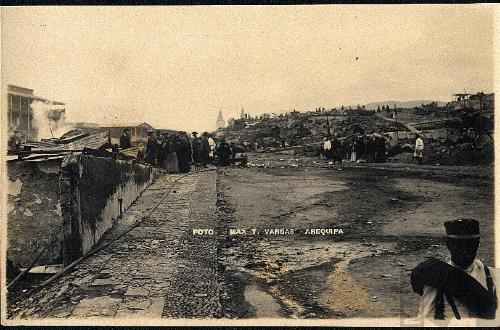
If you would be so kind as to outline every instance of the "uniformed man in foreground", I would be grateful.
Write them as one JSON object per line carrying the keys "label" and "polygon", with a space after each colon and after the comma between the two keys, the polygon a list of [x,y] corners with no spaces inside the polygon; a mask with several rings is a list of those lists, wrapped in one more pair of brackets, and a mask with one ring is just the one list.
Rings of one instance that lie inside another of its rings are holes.
{"label": "uniformed man in foreground", "polygon": [[423,318],[433,318],[438,320],[451,319],[473,318],[494,319],[496,312],[498,299],[496,295],[494,269],[485,266],[476,256],[480,241],[479,222],[473,219],[459,219],[443,223],[446,229],[446,245],[450,253],[450,260],[446,262],[434,258],[430,258],[420,264],[412,271],[411,278],[412,287],[415,292],[422,296],[419,308],[419,316]]}

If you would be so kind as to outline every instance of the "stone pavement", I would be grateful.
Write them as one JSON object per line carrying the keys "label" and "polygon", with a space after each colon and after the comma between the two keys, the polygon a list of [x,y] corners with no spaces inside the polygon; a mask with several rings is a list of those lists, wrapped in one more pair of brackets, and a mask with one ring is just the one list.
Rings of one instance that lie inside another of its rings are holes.
{"label": "stone pavement", "polygon": [[[162,317],[218,317],[221,313],[217,275],[217,236],[193,236],[192,228],[215,228],[216,188],[216,170],[187,176],[176,183],[168,196],[154,212],[137,227],[105,249],[83,261],[73,271],[32,296],[26,301],[11,307],[15,318],[72,318],[76,317],[141,318],[158,319]],[[125,213],[123,217],[105,238],[105,242],[118,235],[149,212],[179,175],[163,175],[152,184]]]}

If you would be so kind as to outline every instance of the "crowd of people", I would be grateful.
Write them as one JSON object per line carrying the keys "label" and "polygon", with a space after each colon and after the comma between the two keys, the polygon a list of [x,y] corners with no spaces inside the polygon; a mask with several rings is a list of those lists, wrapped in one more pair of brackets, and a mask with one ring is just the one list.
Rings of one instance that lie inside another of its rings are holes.
{"label": "crowd of people", "polygon": [[[153,131],[148,131],[148,139],[145,148],[141,148],[138,153],[137,158],[146,162],[152,166],[163,168],[169,173],[186,173],[190,171],[192,166],[196,168],[207,168],[209,164],[213,164],[217,155],[217,164],[223,166],[229,165],[231,158],[234,154],[230,145],[222,138],[218,144],[210,134],[205,132],[199,137],[197,132],[192,132],[190,137],[186,132],[180,132],[173,134],[165,132],[158,134]],[[130,132],[126,128],[120,140],[120,148],[123,150],[131,147],[130,136]]]}
{"label": "crowd of people", "polygon": [[322,154],[327,160],[331,161],[335,164],[341,164],[343,160],[348,160],[352,162],[385,162],[387,153],[387,141],[381,136],[373,135],[369,136],[365,135],[361,136],[357,136],[351,139],[341,141],[335,134],[333,137],[325,136],[322,150]]}
{"label": "crowd of people", "polygon": [[[353,138],[341,140],[335,134],[332,138],[328,136],[324,138],[321,154],[328,161],[333,161],[333,164],[341,164],[343,160],[347,160],[351,162],[357,162],[380,163],[385,162],[387,158],[389,142],[383,136],[376,134],[364,135],[356,136]],[[417,133],[416,137],[414,151],[414,159],[419,165],[423,164],[424,143],[421,135]]]}

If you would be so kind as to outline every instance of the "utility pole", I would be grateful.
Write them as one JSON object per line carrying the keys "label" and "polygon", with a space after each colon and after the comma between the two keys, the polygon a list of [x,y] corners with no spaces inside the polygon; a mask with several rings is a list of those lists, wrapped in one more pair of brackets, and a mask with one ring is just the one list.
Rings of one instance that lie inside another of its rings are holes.
{"label": "utility pole", "polygon": [[331,137],[330,124],[329,126],[328,114],[325,112],[327,123],[327,136],[329,140]]}
{"label": "utility pole", "polygon": [[483,97],[484,93],[483,92],[479,92],[481,93],[478,93],[480,106],[480,115],[482,115],[483,103]]}
{"label": "utility pole", "polygon": [[399,138],[398,121],[398,117],[397,112],[396,103],[394,103],[394,113],[396,125],[396,143],[399,144]]}

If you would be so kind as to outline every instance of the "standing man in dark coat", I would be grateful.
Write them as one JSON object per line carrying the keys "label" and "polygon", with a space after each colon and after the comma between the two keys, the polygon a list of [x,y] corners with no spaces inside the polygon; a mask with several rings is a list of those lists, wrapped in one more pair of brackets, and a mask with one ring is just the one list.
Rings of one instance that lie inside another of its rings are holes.
{"label": "standing man in dark coat", "polygon": [[179,134],[174,141],[174,150],[177,155],[179,172],[183,173],[187,173],[190,171],[191,153],[191,145],[188,138],[186,133],[182,132],[184,133]]}
{"label": "standing man in dark coat", "polygon": [[209,133],[205,132],[202,134],[201,145],[201,151],[200,156],[201,160],[200,161],[203,167],[206,168],[209,159],[210,147],[208,140],[208,134]]}
{"label": "standing man in dark coat", "polygon": [[336,162],[337,162],[340,164],[342,161],[342,145],[340,141],[335,134],[332,141],[333,158],[333,162],[335,166]]}
{"label": "standing man in dark coat", "polygon": [[366,138],[362,136],[359,136],[358,140],[356,153],[357,161],[364,161],[365,157],[365,146]]}
{"label": "standing man in dark coat", "polygon": [[201,162],[201,142],[197,135],[199,134],[196,132],[192,132],[193,138],[192,143],[191,141],[192,155],[194,165],[202,163]]}
{"label": "standing man in dark coat", "polygon": [[230,165],[230,157],[232,153],[232,150],[228,143],[226,142],[225,138],[222,138],[218,148],[217,149],[218,156],[219,158],[219,162],[221,166],[226,166]]}
{"label": "standing man in dark coat", "polygon": [[123,133],[119,140],[120,149],[122,149],[123,150],[131,147],[131,143],[129,135],[130,133],[130,129],[126,128],[123,131]]}
{"label": "standing man in dark coat", "polygon": [[374,147],[374,140],[373,136],[369,136],[371,137],[368,137],[365,143],[365,151],[364,153],[366,162],[373,162],[374,154],[375,154]]}
{"label": "standing man in dark coat", "polygon": [[158,146],[157,161],[158,166],[163,167],[165,167],[165,164],[169,147],[168,142],[168,133],[162,133],[162,136],[160,142]]}
{"label": "standing man in dark coat", "polygon": [[445,222],[446,236],[445,241],[450,254],[449,260],[440,260],[436,258],[429,258],[417,266],[411,273],[411,283],[413,290],[421,296],[419,314],[420,318],[449,319],[475,318],[495,319],[498,305],[498,294],[495,287],[498,274],[496,269],[487,267],[483,262],[476,257],[480,241],[479,222],[474,219],[458,219]]}
{"label": "standing man in dark coat", "polygon": [[146,159],[149,164],[153,166],[156,164],[157,157],[158,151],[158,144],[157,140],[152,131],[148,131],[147,133],[148,135],[148,139],[146,147]]}

